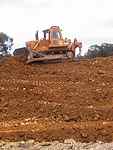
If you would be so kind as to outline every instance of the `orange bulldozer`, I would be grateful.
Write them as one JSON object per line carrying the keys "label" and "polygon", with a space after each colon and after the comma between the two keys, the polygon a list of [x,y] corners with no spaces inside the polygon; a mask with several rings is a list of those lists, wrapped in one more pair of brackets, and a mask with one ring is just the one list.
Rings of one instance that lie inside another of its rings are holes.
{"label": "orange bulldozer", "polygon": [[61,28],[60,30],[59,26],[53,26],[46,30],[43,30],[43,38],[39,40],[38,31],[36,32],[35,37],[36,39],[34,41],[30,41],[26,42],[26,47],[24,48],[16,49],[13,54],[14,54],[14,56],[20,55],[24,55],[25,58],[27,63],[29,63],[37,61],[47,61],[56,60],[69,59],[73,59],[75,56],[75,51],[77,47],[78,47],[81,52],[82,44],[82,43],[77,41],[76,38],[72,44],[71,40],[65,39],[64,40],[61,32]]}

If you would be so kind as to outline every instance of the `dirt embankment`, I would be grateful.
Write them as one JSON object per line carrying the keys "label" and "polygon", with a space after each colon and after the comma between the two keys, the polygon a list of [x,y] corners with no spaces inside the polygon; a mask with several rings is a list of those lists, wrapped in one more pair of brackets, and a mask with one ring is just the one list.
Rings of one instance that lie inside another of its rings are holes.
{"label": "dirt embankment", "polygon": [[32,138],[37,139],[41,141],[63,140],[67,138],[72,138],[78,141],[86,142],[100,140],[109,142],[113,140],[113,56],[108,58],[99,58],[91,60],[79,61],[71,62],[71,61],[59,63],[49,64],[38,64],[26,65],[18,60],[14,58],[10,58],[0,63],[0,135],[1,139],[7,138],[12,139],[25,139]]}

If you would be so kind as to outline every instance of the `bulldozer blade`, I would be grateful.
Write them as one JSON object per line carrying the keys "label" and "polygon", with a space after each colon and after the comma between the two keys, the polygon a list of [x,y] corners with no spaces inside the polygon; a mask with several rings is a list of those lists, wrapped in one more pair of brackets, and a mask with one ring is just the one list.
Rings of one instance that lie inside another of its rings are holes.
{"label": "bulldozer blade", "polygon": [[63,55],[48,55],[46,56],[37,58],[33,58],[26,61],[27,64],[34,62],[38,62],[49,61],[60,60],[65,59],[67,58]]}

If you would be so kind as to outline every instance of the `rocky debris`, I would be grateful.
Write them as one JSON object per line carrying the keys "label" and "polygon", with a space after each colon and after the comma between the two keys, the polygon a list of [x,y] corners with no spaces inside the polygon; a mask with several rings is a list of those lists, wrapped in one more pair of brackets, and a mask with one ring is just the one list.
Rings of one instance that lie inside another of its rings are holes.
{"label": "rocky debris", "polygon": [[32,140],[26,141],[10,142],[8,142],[0,141],[0,149],[3,150],[112,150],[113,148],[113,143],[103,143],[98,141],[97,143],[79,143],[75,141],[72,139],[67,139],[69,140],[65,140],[63,143],[57,142],[59,141],[47,142],[41,142],[43,143],[36,142]]}

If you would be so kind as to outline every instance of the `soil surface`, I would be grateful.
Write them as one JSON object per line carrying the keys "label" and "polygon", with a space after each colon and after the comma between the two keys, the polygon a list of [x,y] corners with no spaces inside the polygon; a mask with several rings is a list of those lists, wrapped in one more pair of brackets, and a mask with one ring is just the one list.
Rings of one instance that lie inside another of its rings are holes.
{"label": "soil surface", "polygon": [[21,140],[34,139],[38,141],[51,141],[55,140],[62,141],[65,139],[73,139],[77,141],[86,142],[94,142],[98,141],[109,142],[113,141],[113,57],[92,59],[93,60],[86,60],[66,61],[58,63],[45,63],[41,64],[37,63],[28,65],[23,62],[17,58],[11,57],[0,62],[0,139],[2,140],[6,139],[13,140]]}

